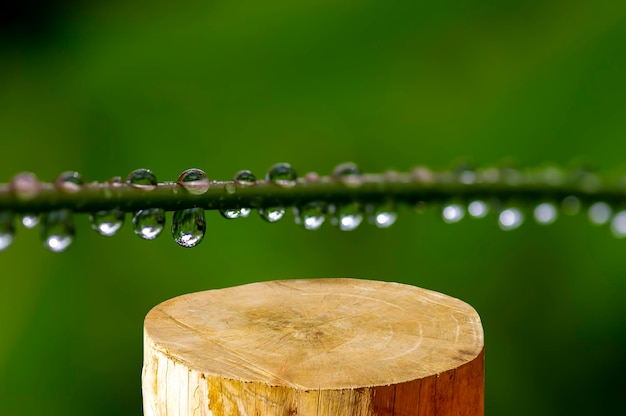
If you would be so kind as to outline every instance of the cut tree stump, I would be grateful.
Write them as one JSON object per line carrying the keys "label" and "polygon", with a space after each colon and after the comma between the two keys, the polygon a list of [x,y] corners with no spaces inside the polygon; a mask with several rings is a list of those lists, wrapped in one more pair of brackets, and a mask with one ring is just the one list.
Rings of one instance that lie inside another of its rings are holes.
{"label": "cut tree stump", "polygon": [[402,284],[356,279],[312,279],[263,282],[184,295],[164,302],[152,309],[145,318],[144,335],[143,400],[145,416],[336,416],[340,415],[369,416],[379,415],[400,416],[452,415],[477,416],[484,414],[484,371],[483,332],[479,316],[471,306],[457,299],[435,292]]}

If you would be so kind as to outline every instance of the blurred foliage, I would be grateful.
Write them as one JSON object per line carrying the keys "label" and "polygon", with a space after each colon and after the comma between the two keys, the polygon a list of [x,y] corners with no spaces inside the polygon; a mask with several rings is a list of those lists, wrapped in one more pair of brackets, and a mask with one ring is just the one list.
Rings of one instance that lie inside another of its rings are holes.
{"label": "blurred foliage", "polygon": [[[35,4],[4,16],[0,37],[0,180],[5,183],[18,171],[31,170],[47,181],[63,170],[79,170],[86,179],[104,180],[140,167],[151,168],[161,180],[174,180],[183,169],[199,166],[215,179],[226,179],[242,168],[261,174],[275,162],[288,161],[301,173],[313,170],[328,173],[339,161],[354,160],[364,171],[405,170],[419,164],[440,167],[467,156],[481,166],[512,156],[524,166],[550,162],[565,164],[582,155],[602,170],[623,167],[626,94],[626,4],[618,1],[538,1],[516,2],[445,0],[439,2],[329,1],[217,1],[60,3],[54,10]],[[229,222],[210,211],[206,240],[194,250],[181,249],[166,234],[155,241],[141,241],[126,227],[117,237],[103,238],[90,230],[85,216],[79,217],[77,243],[64,255],[45,252],[36,232],[20,228],[15,244],[0,255],[0,415],[141,415],[142,318],[153,305],[179,294],[270,279],[347,276],[404,282],[447,293],[473,305],[482,316],[486,337],[486,405],[488,414],[527,415],[611,414],[623,406],[626,335],[626,242],[612,238],[608,230],[589,226],[584,215],[564,217],[547,229],[530,223],[509,234],[498,230],[494,219],[445,225],[433,211],[418,215],[405,208],[396,225],[387,231],[365,226],[349,234],[329,227],[307,233],[287,219],[271,225],[254,218]]]}

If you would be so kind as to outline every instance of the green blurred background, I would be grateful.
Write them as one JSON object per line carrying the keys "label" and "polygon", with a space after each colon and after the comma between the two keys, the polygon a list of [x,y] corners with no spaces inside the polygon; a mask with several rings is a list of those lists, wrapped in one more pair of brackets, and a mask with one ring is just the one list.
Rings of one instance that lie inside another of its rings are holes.
{"label": "green blurred background", "polygon": [[[354,161],[365,171],[407,170],[419,163],[441,169],[464,156],[483,166],[513,156],[522,166],[569,162],[583,155],[602,169],[622,168],[626,146],[626,3],[619,1],[406,1],[242,1],[125,2],[119,1],[17,5],[19,9],[3,12],[0,28],[0,183],[27,169],[48,181],[64,170],[79,170],[87,180],[105,180],[143,166],[152,169],[160,180],[173,180],[187,167],[202,167],[213,179],[227,179],[242,168],[261,176],[275,162],[290,162],[301,174],[311,170],[327,174],[339,162]],[[488,414],[527,415],[613,414],[625,406],[626,332],[626,241],[614,239],[608,229],[590,226],[585,215],[564,217],[548,228],[529,223],[514,232],[499,231],[494,219],[445,225],[434,212],[418,215],[405,208],[395,226],[385,231],[366,226],[347,234],[329,226],[313,233],[294,226],[291,215],[278,224],[268,224],[255,217],[230,222],[209,211],[206,239],[192,250],[179,248],[167,234],[150,243],[134,236],[128,224],[112,239],[91,232],[86,216],[78,216],[76,243],[63,255],[44,251],[36,232],[21,227],[14,245],[0,255],[0,415],[141,415],[142,319],[152,306],[179,294],[272,279],[349,276],[403,282],[447,293],[473,305],[483,318],[486,340],[486,406]]]}

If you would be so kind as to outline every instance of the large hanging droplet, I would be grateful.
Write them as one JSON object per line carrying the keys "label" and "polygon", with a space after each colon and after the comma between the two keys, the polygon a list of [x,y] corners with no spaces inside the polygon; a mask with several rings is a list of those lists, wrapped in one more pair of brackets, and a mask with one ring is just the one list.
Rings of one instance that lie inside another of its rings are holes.
{"label": "large hanging droplet", "polygon": [[261,217],[266,221],[272,223],[276,222],[283,218],[285,211],[285,207],[270,207],[266,208],[259,208],[258,212]]}
{"label": "large hanging droplet", "polygon": [[471,217],[476,218],[483,218],[488,215],[489,211],[489,205],[485,202],[481,200],[474,200],[468,204],[468,212]]}
{"label": "large hanging droplet", "polygon": [[41,238],[45,247],[54,252],[63,252],[70,246],[73,241],[75,235],[75,231],[72,211],[65,209],[61,209],[42,214],[40,232],[41,230]]}
{"label": "large hanging droplet", "polygon": [[248,208],[237,208],[235,209],[220,209],[219,211],[222,216],[227,219],[232,219],[243,218],[248,217],[252,209]]}
{"label": "large hanging droplet", "polygon": [[334,169],[332,174],[333,178],[339,180],[346,185],[350,187],[359,187],[363,182],[360,170],[358,169],[357,165],[351,162],[347,162],[339,165]]}
{"label": "large hanging droplet", "polygon": [[325,220],[325,207],[323,203],[319,202],[313,202],[294,208],[295,221],[298,225],[302,225],[307,230],[317,230],[322,226]]}
{"label": "large hanging droplet", "polygon": [[329,206],[329,210],[332,216],[332,224],[337,226],[341,231],[351,231],[357,228],[361,223],[363,219],[363,215],[359,204],[357,202],[338,206],[334,205]]}
{"label": "large hanging droplet", "polygon": [[615,214],[611,222],[611,229],[615,237],[622,238],[626,237],[626,209]]}
{"label": "large hanging droplet", "polygon": [[381,204],[369,204],[366,208],[367,213],[369,222],[379,228],[387,228],[391,226],[396,222],[397,218],[397,212],[395,206],[392,202]]}
{"label": "large hanging droplet", "polygon": [[237,186],[250,186],[255,184],[256,182],[256,177],[248,170],[243,170],[238,172],[234,175],[233,180]]}
{"label": "large hanging droplet", "polygon": [[22,225],[28,229],[32,229],[36,227],[39,223],[39,216],[35,214],[31,214],[29,213],[27,214],[23,214],[21,220]]}
{"label": "large hanging droplet", "polygon": [[556,207],[553,203],[545,202],[536,206],[533,212],[535,220],[538,224],[547,225],[554,223],[558,217],[558,212]]}
{"label": "large hanging droplet", "polygon": [[166,222],[165,211],[159,208],[149,208],[151,209],[138,210],[134,215],[132,219],[134,233],[145,240],[152,240],[158,237],[163,230]]}
{"label": "large hanging droplet", "polygon": [[81,176],[78,172],[71,171],[67,171],[60,174],[56,179],[54,183],[55,188],[56,188],[63,192],[69,193],[73,193],[78,192],[81,188],[83,186],[84,182]]}
{"label": "large hanging droplet", "polygon": [[146,169],[138,169],[131,172],[126,179],[126,183],[134,187],[139,188],[145,190],[151,190],[155,189],[158,183],[156,177],[150,170]]}
{"label": "large hanging droplet", "polygon": [[610,218],[611,220],[612,211],[611,207],[605,202],[596,202],[589,207],[588,214],[589,219],[592,224],[597,225],[603,225],[609,222]]}
{"label": "large hanging droplet", "polygon": [[41,188],[41,184],[33,173],[27,172],[17,174],[13,177],[10,184],[10,188],[14,195],[20,200],[24,201],[32,199],[37,196]]}
{"label": "large hanging droplet", "polygon": [[518,208],[511,207],[502,210],[499,215],[498,220],[499,225],[501,229],[506,231],[513,230],[519,227],[523,224],[524,218],[522,212]]}
{"label": "large hanging droplet", "polygon": [[183,247],[188,248],[194,247],[200,243],[204,237],[206,229],[205,213],[204,209],[198,207],[176,211],[174,212],[171,229],[172,235],[177,244]]}
{"label": "large hanging droplet", "polygon": [[91,228],[103,236],[112,236],[118,232],[122,228],[125,218],[125,213],[118,209],[113,209],[111,210],[105,210],[92,213],[90,214]]}
{"label": "large hanging droplet", "polygon": [[203,170],[193,168],[184,171],[180,175],[177,180],[177,184],[178,183],[190,193],[196,195],[201,195],[205,193],[209,190],[210,185],[209,178]]}
{"label": "large hanging droplet", "polygon": [[15,221],[14,214],[11,212],[5,211],[0,213],[0,251],[7,249],[12,243],[14,239],[15,235]]}
{"label": "large hanging droplet", "polygon": [[455,223],[460,221],[465,215],[465,211],[462,205],[456,203],[452,203],[447,205],[443,207],[442,212],[442,218],[444,222],[449,223]]}
{"label": "large hanging droplet", "polygon": [[290,164],[286,163],[279,163],[270,168],[266,176],[266,180],[271,182],[277,185],[285,187],[291,187],[296,185],[297,175],[295,171]]}

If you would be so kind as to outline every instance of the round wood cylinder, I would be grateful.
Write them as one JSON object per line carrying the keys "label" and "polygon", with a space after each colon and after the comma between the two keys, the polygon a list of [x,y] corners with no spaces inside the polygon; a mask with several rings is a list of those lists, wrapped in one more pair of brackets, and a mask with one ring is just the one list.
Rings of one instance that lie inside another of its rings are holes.
{"label": "round wood cylinder", "polygon": [[150,311],[145,319],[144,336],[143,399],[145,416],[349,416],[393,415],[398,416],[454,415],[477,416],[484,414],[484,354],[483,332],[479,316],[471,306],[457,299],[435,292],[403,284],[357,279],[311,279],[263,282],[184,295],[161,303]]}

